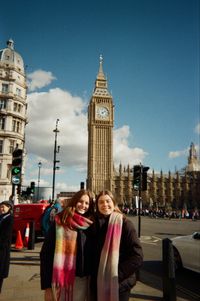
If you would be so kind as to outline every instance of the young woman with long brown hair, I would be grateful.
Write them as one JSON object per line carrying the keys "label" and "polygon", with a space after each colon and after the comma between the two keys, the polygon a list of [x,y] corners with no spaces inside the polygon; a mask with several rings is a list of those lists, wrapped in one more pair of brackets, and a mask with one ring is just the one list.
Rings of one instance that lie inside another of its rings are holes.
{"label": "young woman with long brown hair", "polygon": [[41,261],[41,289],[45,290],[44,299],[46,301],[85,301],[87,297],[88,287],[88,277],[90,273],[91,244],[87,234],[87,229],[91,226],[94,210],[93,194],[87,190],[79,190],[72,198],[66,208],[55,216],[55,221],[49,230],[42,247],[40,255]]}

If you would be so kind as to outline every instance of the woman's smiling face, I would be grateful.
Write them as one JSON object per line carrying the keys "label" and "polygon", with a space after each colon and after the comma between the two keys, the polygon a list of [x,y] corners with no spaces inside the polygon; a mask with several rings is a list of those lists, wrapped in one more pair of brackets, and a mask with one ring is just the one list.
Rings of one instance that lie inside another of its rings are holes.
{"label": "woman's smiling face", "polygon": [[106,215],[110,215],[114,210],[114,206],[115,208],[113,201],[110,196],[106,194],[107,195],[103,195],[99,197],[98,202],[98,209],[100,213],[106,216]]}
{"label": "woman's smiling face", "polygon": [[76,207],[75,208],[77,213],[82,214],[82,215],[86,213],[88,211],[90,203],[89,197],[86,193],[85,195],[82,195],[80,199],[76,204]]}

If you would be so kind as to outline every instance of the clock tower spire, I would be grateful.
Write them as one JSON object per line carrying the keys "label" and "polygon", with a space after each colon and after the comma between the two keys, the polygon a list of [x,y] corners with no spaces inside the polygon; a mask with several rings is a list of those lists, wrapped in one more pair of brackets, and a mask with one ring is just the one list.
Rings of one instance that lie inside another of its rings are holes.
{"label": "clock tower spire", "polygon": [[108,90],[107,80],[105,77],[103,70],[103,58],[101,54],[100,59],[99,71],[96,78],[95,85],[91,99],[88,108],[88,166],[87,185],[88,189],[92,190],[96,194],[102,190],[107,189],[112,191],[113,185],[113,137],[114,115],[114,109],[113,100]]}

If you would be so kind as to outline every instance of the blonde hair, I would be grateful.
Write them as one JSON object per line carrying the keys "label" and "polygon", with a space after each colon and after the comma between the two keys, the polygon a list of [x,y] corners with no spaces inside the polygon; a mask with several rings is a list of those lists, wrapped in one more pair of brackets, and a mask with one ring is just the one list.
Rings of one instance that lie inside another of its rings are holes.
{"label": "blonde hair", "polygon": [[114,211],[117,212],[118,212],[123,214],[119,208],[112,192],[108,190],[103,190],[97,195],[96,199],[95,204],[96,202],[96,209],[97,213],[99,213],[98,206],[98,202],[100,197],[103,196],[108,195],[111,199],[113,201],[114,207]]}

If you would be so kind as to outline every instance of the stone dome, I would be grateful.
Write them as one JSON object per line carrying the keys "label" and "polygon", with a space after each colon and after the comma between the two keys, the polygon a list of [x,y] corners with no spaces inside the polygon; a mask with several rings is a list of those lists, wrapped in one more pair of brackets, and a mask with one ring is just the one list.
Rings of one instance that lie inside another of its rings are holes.
{"label": "stone dome", "polygon": [[13,67],[16,67],[19,71],[24,72],[24,63],[22,58],[21,55],[14,50],[14,43],[12,39],[9,39],[7,42],[7,47],[3,49],[0,50],[0,63],[2,63],[2,62]]}

